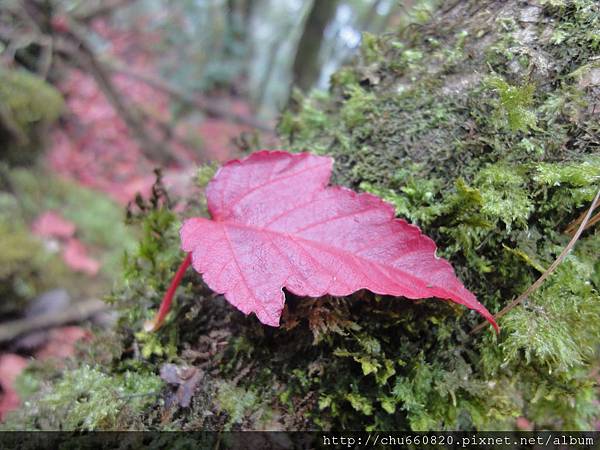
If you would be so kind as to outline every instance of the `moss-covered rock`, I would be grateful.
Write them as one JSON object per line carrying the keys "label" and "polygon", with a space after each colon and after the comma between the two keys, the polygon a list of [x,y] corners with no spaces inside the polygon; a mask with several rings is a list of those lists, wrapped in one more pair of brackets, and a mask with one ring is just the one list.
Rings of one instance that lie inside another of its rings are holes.
{"label": "moss-covered rock", "polygon": [[24,70],[11,70],[0,67],[0,159],[10,164],[23,164],[33,162],[41,149],[45,134],[48,125],[57,120],[63,109],[63,100],[59,92],[53,87],[40,78]]}
{"label": "moss-covered rock", "polygon": [[[288,149],[323,153],[336,157],[335,182],[376,193],[395,205],[399,215],[415,223],[436,240],[441,255],[450,259],[464,283],[495,313],[522,292],[546,270],[571,238],[564,231],[589,206],[600,183],[598,112],[593,107],[598,88],[590,75],[599,54],[600,6],[595,0],[533,2],[472,0],[444,5],[433,17],[393,35],[365,37],[362,57],[333,76],[331,91],[297,98],[295,108],[283,114],[279,129]],[[598,416],[597,387],[591,371],[597,364],[600,310],[599,233],[596,227],[586,231],[560,268],[532,296],[501,319],[502,333],[468,334],[480,318],[461,307],[440,301],[411,301],[361,292],[347,298],[302,299],[288,294],[281,329],[264,327],[253,317],[245,317],[205,287],[197,274],[188,272],[165,327],[155,334],[140,332],[143,322],[150,318],[181,258],[177,230],[182,218],[170,211],[168,202],[156,197],[133,216],[144,232],[137,251],[128,254],[124,286],[110,297],[122,312],[118,333],[126,351],[111,363],[116,378],[126,369],[158,373],[159,364],[169,361],[196,365],[207,373],[189,410],[169,407],[170,421],[159,421],[166,409],[159,400],[146,413],[144,427],[176,429],[216,428],[355,429],[512,429],[516,418],[523,415],[539,428],[590,429]],[[196,199],[185,215],[207,214],[201,201]]]}

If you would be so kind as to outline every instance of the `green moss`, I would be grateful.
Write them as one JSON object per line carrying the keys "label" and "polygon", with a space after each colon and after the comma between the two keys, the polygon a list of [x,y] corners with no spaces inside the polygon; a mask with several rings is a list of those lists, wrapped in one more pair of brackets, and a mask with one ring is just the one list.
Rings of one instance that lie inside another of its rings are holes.
{"label": "green moss", "polygon": [[123,252],[135,246],[134,234],[123,224],[125,215],[123,208],[104,195],[74,183],[57,177],[39,168],[31,169],[12,169],[8,176],[11,186],[17,197],[19,213],[24,220],[31,222],[40,214],[48,210],[58,211],[63,216],[74,223],[77,228],[77,237],[94,249],[98,255],[102,255],[102,271],[107,275],[113,277],[121,271],[121,263]]}
{"label": "green moss", "polygon": [[221,412],[225,413],[227,416],[225,427],[226,431],[234,425],[241,425],[248,415],[260,410],[260,400],[257,394],[251,390],[238,387],[225,383],[221,383],[218,387],[216,399],[217,404]]}
{"label": "green moss", "polygon": [[[151,340],[136,333],[156,307],[181,258],[177,230],[180,218],[157,199],[133,217],[143,230],[138,250],[128,253],[124,284],[115,291],[112,299],[123,315],[118,329],[125,346],[141,349],[137,359],[124,354],[115,367],[157,372],[158,365],[169,358],[203,366],[214,377],[203,382],[203,389],[216,394],[212,401],[208,395],[163,428],[183,428],[197,424],[203,411],[217,413],[215,427],[260,427],[260,411],[269,410],[283,427],[339,429],[490,430],[514,428],[516,418],[523,415],[541,429],[591,429],[600,414],[592,371],[597,365],[600,275],[598,228],[587,229],[565,262],[528,300],[500,319],[501,333],[468,334],[482,319],[466,308],[436,300],[412,301],[360,292],[345,298],[302,299],[288,293],[281,328],[264,327],[253,317],[246,317],[206,289],[196,274],[187,274],[167,323]],[[591,107],[593,88],[580,86],[572,71],[593,63],[595,42],[587,35],[596,28],[597,2],[578,0],[567,5],[547,2],[542,12],[545,20],[527,31],[539,35],[537,52],[553,55],[553,68],[540,78],[540,57],[515,48],[526,25],[508,15],[505,9],[520,6],[515,2],[496,2],[483,9],[474,1],[456,5],[468,19],[457,33],[450,16],[387,37],[366,36],[360,60],[335,76],[331,91],[305,97],[295,94],[293,108],[284,114],[278,127],[285,147],[294,151],[311,151],[335,156],[335,183],[376,193],[392,203],[399,215],[417,223],[438,244],[438,254],[449,259],[462,281],[493,312],[497,312],[531,285],[554,260],[571,238],[562,232],[588,207],[598,186],[598,123]],[[573,32],[560,43],[546,37],[544,24],[553,23],[560,29],[572,24]],[[489,35],[477,27],[497,17],[500,29]],[[454,63],[457,51],[469,55],[464,68]],[[147,419],[143,424],[150,428],[158,422]]]}
{"label": "green moss", "polygon": [[367,114],[373,111],[375,97],[369,93],[357,86],[349,86],[347,93],[347,98],[340,112],[341,118],[347,128],[351,129],[364,122],[367,118]]}
{"label": "green moss", "polygon": [[381,58],[381,50],[378,37],[365,31],[362,35],[361,47],[361,51],[366,63],[369,64],[376,62]]}
{"label": "green moss", "polygon": [[10,315],[21,312],[29,300],[47,290],[59,286],[67,281],[68,272],[58,257],[45,249],[41,242],[32,236],[21,216],[18,202],[15,197],[7,193],[0,192],[0,314]]}
{"label": "green moss", "polygon": [[3,142],[3,148],[0,154],[0,158],[12,164],[32,162],[39,151],[44,131],[44,127],[57,119],[63,110],[63,101],[61,95],[51,86],[43,80],[24,70],[14,70],[0,69],[0,142]]}
{"label": "green moss", "polygon": [[580,261],[581,257],[573,256],[564,263],[541,289],[530,297],[522,308],[514,309],[503,322],[508,337],[502,344],[506,361],[519,360],[524,356],[527,363],[534,361],[546,365],[550,371],[567,371],[573,367],[581,366],[592,359],[596,351],[596,344],[600,338],[600,332],[597,327],[581,324],[592,324],[600,314],[600,296],[591,284],[585,281],[590,279],[593,267]]}
{"label": "green moss", "polygon": [[592,60],[600,48],[600,39],[598,35],[600,28],[600,6],[591,0],[575,0],[558,4],[554,2],[546,2],[545,12],[556,20],[553,32],[549,38],[547,50],[555,60],[562,75],[566,75]]}
{"label": "green moss", "polygon": [[525,131],[536,126],[537,121],[535,113],[530,108],[533,102],[533,95],[535,91],[535,87],[531,84],[527,84],[522,86],[512,86],[500,77],[492,77],[486,83],[498,93],[499,99],[496,111],[496,117],[501,120],[506,121],[506,124],[511,131]]}
{"label": "green moss", "polygon": [[12,116],[21,127],[26,127],[30,124],[46,120],[52,121],[57,119],[63,106],[62,98],[55,90],[39,78],[26,71],[7,70],[3,69],[0,73],[2,81],[0,91],[0,98],[2,102],[10,111]]}
{"label": "green moss", "polygon": [[26,428],[36,428],[40,426],[45,429],[56,429],[60,426],[61,430],[92,430],[100,428],[115,429],[127,429],[135,424],[134,419],[139,419],[146,406],[155,403],[163,382],[156,375],[128,372],[118,375],[109,375],[100,368],[84,365],[66,373],[64,377],[49,389],[44,389],[24,401],[24,410],[37,415],[41,423],[34,420],[28,423]]}
{"label": "green moss", "polygon": [[534,207],[525,188],[526,182],[526,178],[518,173],[514,167],[501,166],[495,165],[481,170],[478,175],[475,181],[475,185],[479,188],[481,195],[481,199],[482,213],[487,216],[490,220],[499,220],[503,221],[509,231],[513,222],[519,222],[523,225],[527,225],[527,220]]}

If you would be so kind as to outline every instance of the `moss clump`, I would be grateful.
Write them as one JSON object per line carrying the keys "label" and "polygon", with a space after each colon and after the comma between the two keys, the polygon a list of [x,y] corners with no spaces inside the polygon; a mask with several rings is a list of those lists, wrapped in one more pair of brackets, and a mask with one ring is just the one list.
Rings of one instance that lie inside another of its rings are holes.
{"label": "moss clump", "polygon": [[57,256],[45,250],[41,242],[31,236],[24,221],[20,217],[18,204],[14,196],[0,191],[0,314],[4,316],[14,315],[22,311],[28,300],[43,292],[60,284],[61,280],[66,280],[68,272]]}
{"label": "moss clump", "polygon": [[0,154],[0,158],[10,164],[21,164],[33,162],[39,151],[47,125],[57,120],[63,109],[63,101],[61,95],[51,86],[43,80],[24,70],[14,70],[0,69],[0,141],[3,145]]}
{"label": "moss clump", "polygon": [[[0,166],[0,176],[3,182],[0,186],[0,300],[0,311],[4,314],[16,314],[22,311],[28,301],[47,290],[59,287],[68,289],[73,298],[84,298],[91,295],[104,295],[108,280],[116,278],[121,272],[123,252],[135,246],[134,234],[122,223],[125,215],[122,208],[103,195],[58,178],[35,166],[27,170]],[[80,274],[74,273],[67,268],[60,257],[60,247],[57,242],[50,240],[45,241],[32,235],[28,225],[42,213],[49,210],[59,211],[62,215],[76,225],[76,236],[88,245],[102,262],[102,275],[82,285]]]}
{"label": "moss clump", "polygon": [[[269,408],[265,405],[261,404],[260,398],[255,391],[236,386],[229,383],[219,383],[217,386],[217,391],[215,399],[216,404],[220,412],[226,414],[227,418],[224,427],[225,430],[229,430],[234,426],[242,426],[247,429],[261,429],[260,424],[268,421],[269,417]],[[247,422],[250,418],[250,423]]]}
{"label": "moss clump", "polygon": [[[11,422],[20,419],[25,422],[19,425],[26,429],[92,430],[99,429],[128,429],[135,425],[135,420],[140,421],[145,407],[156,403],[163,384],[162,380],[155,375],[138,372],[127,372],[117,375],[108,375],[100,367],[92,367],[85,364],[66,373],[58,382],[49,387],[44,385],[32,395],[30,391],[23,408],[29,413],[24,417],[14,416],[4,427],[10,429]],[[21,380],[28,377],[27,373]],[[22,390],[23,395],[28,393]]]}
{"label": "moss clump", "polygon": [[499,98],[496,112],[497,116],[497,120],[505,120],[508,127],[512,132],[525,131],[536,126],[537,119],[535,113],[529,109],[533,101],[533,97],[535,90],[535,86],[531,84],[527,84],[523,86],[512,86],[500,77],[492,77],[487,83],[491,87],[497,91]]}
{"label": "moss clump", "polygon": [[134,234],[124,224],[124,209],[104,195],[53,175],[38,167],[26,169],[15,168],[5,172],[7,181],[18,202],[17,214],[26,222],[31,222],[41,213],[48,210],[59,211],[61,215],[75,224],[77,228],[77,236],[97,253],[102,255],[102,272],[112,278],[120,275],[123,252],[132,249],[135,245]]}

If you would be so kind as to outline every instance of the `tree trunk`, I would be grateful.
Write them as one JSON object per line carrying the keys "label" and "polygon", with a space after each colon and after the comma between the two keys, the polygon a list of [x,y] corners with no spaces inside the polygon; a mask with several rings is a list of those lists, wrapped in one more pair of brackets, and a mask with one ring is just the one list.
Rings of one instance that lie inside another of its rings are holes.
{"label": "tree trunk", "polygon": [[311,88],[318,78],[320,69],[319,58],[319,54],[326,26],[333,17],[335,13],[338,1],[336,0],[315,0],[309,13],[296,53],[293,66],[293,84],[302,90],[307,91]]}
{"label": "tree trunk", "polygon": [[383,0],[374,0],[365,15],[360,24],[360,31],[370,31],[378,14],[377,15],[377,10],[380,6]]}

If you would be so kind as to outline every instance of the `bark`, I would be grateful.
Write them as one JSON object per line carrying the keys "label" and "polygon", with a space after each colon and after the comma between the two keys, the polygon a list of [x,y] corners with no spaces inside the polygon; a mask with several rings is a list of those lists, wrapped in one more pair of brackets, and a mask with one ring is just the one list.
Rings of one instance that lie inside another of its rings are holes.
{"label": "bark", "polygon": [[319,54],[326,26],[333,17],[335,13],[338,1],[336,0],[319,1],[315,0],[308,16],[298,47],[295,57],[293,67],[293,84],[305,91],[309,90],[318,78],[320,68],[319,59]]}
{"label": "bark", "polygon": [[374,0],[361,23],[360,30],[363,31],[371,31],[376,18],[377,18],[377,10],[382,2],[384,0]]}
{"label": "bark", "polygon": [[21,319],[3,323],[0,333],[0,343],[5,343],[31,332],[44,330],[55,327],[73,323],[78,323],[109,309],[108,305],[104,301],[97,299],[87,299],[73,305],[67,309],[57,312],[52,312],[31,318]]}

